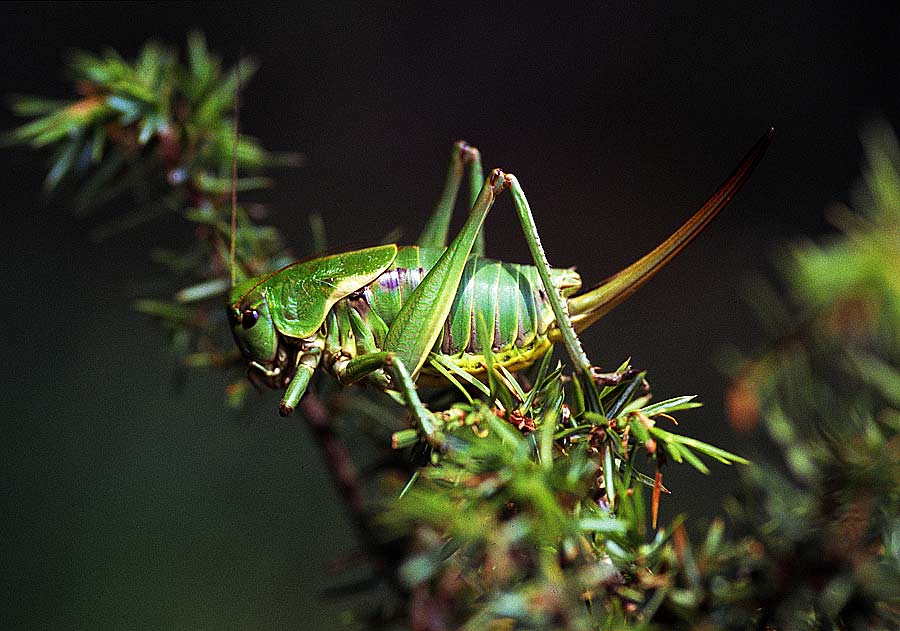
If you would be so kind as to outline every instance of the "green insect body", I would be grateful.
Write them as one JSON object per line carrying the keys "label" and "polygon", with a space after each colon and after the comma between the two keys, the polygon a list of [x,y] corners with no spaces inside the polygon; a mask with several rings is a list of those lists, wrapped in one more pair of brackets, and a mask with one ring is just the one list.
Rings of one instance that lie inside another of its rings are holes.
{"label": "green insect body", "polygon": [[[555,321],[553,313],[535,267],[496,261],[472,254],[466,263],[458,290],[433,351],[463,370],[477,376],[485,372],[485,352],[491,352],[495,365],[501,365],[513,372],[528,368],[552,346],[549,335]],[[347,308],[356,311],[372,333],[376,347],[382,348],[388,330],[400,311],[405,297],[411,295],[442,253],[438,249],[407,246],[400,248],[392,266],[367,286],[345,299]],[[552,269],[551,274],[554,288],[561,298],[566,298],[581,288],[580,276],[571,269]],[[442,376],[426,363],[420,373],[419,382],[434,385],[443,382]],[[482,317],[490,330],[491,348],[483,350],[477,333],[478,317]]]}
{"label": "green insect body", "polygon": [[[254,279],[235,288],[232,319],[255,308],[264,322],[277,304],[279,317],[272,320],[273,325],[236,330],[235,337],[244,356],[275,358],[278,353],[277,339],[283,339],[278,378],[271,385],[289,382],[290,355],[318,330],[326,341],[322,351],[322,365],[331,370],[341,358],[351,358],[383,347],[388,330],[401,310],[405,297],[410,296],[441,255],[441,249],[406,246],[396,249],[395,257],[377,277],[360,287],[353,287],[362,279],[358,277],[347,287],[331,287],[337,274],[328,257],[313,262],[321,269],[328,269],[327,276],[318,276],[304,263],[286,268],[262,280]],[[476,332],[479,313],[491,327],[491,347],[494,363],[514,372],[527,368],[552,347],[550,335],[555,319],[535,267],[489,260],[474,254],[467,261],[458,291],[440,337],[433,350],[464,371],[480,377],[485,371],[486,360]],[[551,275],[555,289],[562,298],[570,296],[582,286],[579,275],[571,269],[552,269]],[[425,364],[417,381],[426,385],[441,385],[446,381],[435,369]],[[383,263],[392,246],[355,252],[376,264]],[[316,295],[321,289],[323,302],[312,314],[298,306],[316,305]],[[247,345],[251,336],[258,341],[256,349]],[[309,317],[308,323],[298,327],[299,320]],[[334,303],[326,298],[343,295]]]}
{"label": "green insect body", "polygon": [[[447,447],[416,392],[415,383],[435,385],[443,381],[441,374],[426,361],[432,353],[465,372],[481,377],[489,362],[514,372],[532,365],[556,343],[562,341],[578,374],[593,375],[593,370],[576,336],[645,283],[706,226],[746,181],[771,140],[771,129],[753,148],[716,193],[670,237],[639,260],[591,290],[580,294],[581,278],[571,269],[552,269],[547,262],[528,203],[516,178],[496,168],[480,187],[480,154],[465,143],[455,145],[445,191],[417,246],[386,245],[298,262],[268,275],[244,281],[231,289],[228,312],[237,346],[248,363],[250,380],[285,391],[280,412],[289,414],[301,398],[314,371],[322,366],[345,384],[367,379],[382,387],[396,389],[403,395],[423,435],[435,448]],[[509,188],[535,266],[512,264],[484,259],[481,226],[498,194]],[[471,211],[462,229],[448,245],[447,236],[452,209],[466,165],[469,171]]]}

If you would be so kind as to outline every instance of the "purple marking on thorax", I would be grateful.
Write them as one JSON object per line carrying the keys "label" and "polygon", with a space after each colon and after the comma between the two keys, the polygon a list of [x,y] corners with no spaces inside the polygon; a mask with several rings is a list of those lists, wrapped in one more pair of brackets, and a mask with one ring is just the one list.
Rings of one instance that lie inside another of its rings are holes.
{"label": "purple marking on thorax", "polygon": [[400,284],[400,279],[397,273],[397,269],[391,270],[381,275],[379,279],[379,285],[384,289],[389,291],[396,290]]}
{"label": "purple marking on thorax", "polygon": [[384,273],[379,277],[378,282],[381,288],[387,291],[391,291],[399,289],[403,286],[407,286],[413,289],[420,283],[425,274],[424,268],[419,267],[418,269],[396,268],[390,270]]}

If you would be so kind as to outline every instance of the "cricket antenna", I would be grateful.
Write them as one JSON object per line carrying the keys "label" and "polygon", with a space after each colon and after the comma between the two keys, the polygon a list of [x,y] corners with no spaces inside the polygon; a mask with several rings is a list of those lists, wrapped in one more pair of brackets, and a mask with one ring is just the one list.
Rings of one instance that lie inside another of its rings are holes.
{"label": "cricket antenna", "polygon": [[235,82],[233,102],[233,122],[232,137],[233,141],[231,187],[230,239],[229,257],[230,265],[230,275],[231,287],[236,286],[236,225],[237,203],[237,159],[239,132],[240,95],[241,73],[241,55],[239,55],[235,70]]}

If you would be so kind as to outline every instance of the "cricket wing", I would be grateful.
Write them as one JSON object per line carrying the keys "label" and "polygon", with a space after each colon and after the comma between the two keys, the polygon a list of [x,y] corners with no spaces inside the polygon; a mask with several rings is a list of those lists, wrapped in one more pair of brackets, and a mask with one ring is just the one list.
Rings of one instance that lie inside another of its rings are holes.
{"label": "cricket wing", "polygon": [[397,245],[392,244],[333,255],[297,263],[285,268],[266,281],[265,291],[275,325],[279,332],[286,336],[297,339],[309,337],[321,327],[329,311],[335,303],[370,283],[390,267],[397,255]]}

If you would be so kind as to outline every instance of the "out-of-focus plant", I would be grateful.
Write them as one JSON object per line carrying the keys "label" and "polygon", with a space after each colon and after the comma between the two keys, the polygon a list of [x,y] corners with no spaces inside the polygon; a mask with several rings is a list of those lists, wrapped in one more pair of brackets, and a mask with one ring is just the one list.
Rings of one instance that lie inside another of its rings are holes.
{"label": "out-of-focus plant", "polygon": [[[185,217],[196,238],[186,251],[176,251],[164,246],[152,252],[153,259],[166,267],[174,281],[185,286],[172,300],[138,299],[135,307],[163,321],[179,354],[198,351],[187,357],[188,364],[225,363],[230,359],[227,333],[223,337],[219,302],[228,286],[228,249],[233,162],[237,168],[236,190],[245,193],[272,185],[265,172],[273,167],[298,165],[302,158],[296,153],[271,153],[250,135],[235,135],[234,118],[237,91],[251,79],[258,65],[252,58],[244,58],[227,71],[218,57],[208,51],[203,36],[196,32],[188,38],[186,62],[180,61],[176,50],[155,42],[146,43],[135,60],[127,60],[111,49],[100,55],[81,51],[73,52],[67,69],[79,96],[67,101],[20,95],[9,98],[14,113],[32,120],[0,137],[1,144],[22,144],[51,153],[51,161],[45,184],[46,190],[69,198],[76,214],[99,214],[92,236],[102,240],[174,212]],[[266,208],[256,204],[238,209],[238,256],[243,270],[250,275],[278,268],[292,258],[276,228],[256,224],[250,217],[265,217]],[[237,395],[244,391],[243,385],[233,388]]]}
{"label": "out-of-focus plant", "polygon": [[771,333],[771,341],[741,364],[729,395],[730,418],[737,429],[750,429],[761,421],[783,455],[780,464],[749,469],[745,496],[728,507],[757,559],[744,568],[755,607],[757,628],[891,629],[900,626],[900,266],[900,157],[896,137],[884,122],[866,129],[863,138],[867,159],[863,183],[854,195],[854,210],[837,206],[828,214],[839,232],[821,243],[805,240],[792,247],[781,265],[787,291],[783,298],[760,282],[751,295]]}
{"label": "out-of-focus plant", "polygon": [[[400,406],[337,389],[324,379],[302,406],[355,519],[377,583],[390,586],[393,598],[368,621],[383,628],[440,629],[620,629],[624,628],[765,629],[887,629],[897,624],[900,545],[898,514],[900,367],[900,180],[896,145],[883,130],[869,140],[868,194],[861,197],[862,216],[844,210],[834,214],[844,233],[829,244],[799,246],[785,267],[792,298],[764,305],[774,342],[744,360],[729,399],[734,423],[747,428],[762,419],[785,456],[782,466],[748,468],[746,495],[728,506],[735,527],[729,537],[721,520],[711,522],[701,543],[692,545],[679,517],[658,528],[664,465],[684,462],[707,474],[708,463],[746,463],[741,458],[680,433],[672,415],[699,405],[686,396],[653,403],[645,376],[624,363],[597,392],[589,392],[549,355],[525,378],[489,365],[486,384],[446,364],[451,387],[429,398],[455,448],[440,459],[427,459]],[[135,61],[78,53],[71,66],[81,97],[72,103],[17,97],[13,108],[34,119],[6,136],[6,141],[54,150],[47,186],[66,190],[66,182],[82,182],[72,197],[77,211],[86,212],[126,198],[135,209],[97,228],[101,237],[169,211],[179,212],[194,226],[195,242],[187,252],[157,250],[153,255],[183,287],[172,299],[140,300],[137,307],[164,322],[189,366],[226,367],[233,356],[220,302],[229,282],[228,247],[235,94],[256,67],[247,59],[226,74],[197,34],[190,39],[187,65],[168,48],[149,43]],[[263,216],[256,206],[238,210],[237,227],[238,274],[256,276],[291,259],[276,229],[258,222]],[[296,156],[272,155],[247,136],[239,136],[236,151],[241,192],[267,185],[264,168],[297,162]],[[376,489],[366,489],[345,445],[369,434],[376,439],[363,460],[375,464]],[[236,403],[247,388],[243,380],[228,390]],[[325,248],[320,222],[313,222],[318,248]],[[390,450],[390,434],[402,450]]]}

